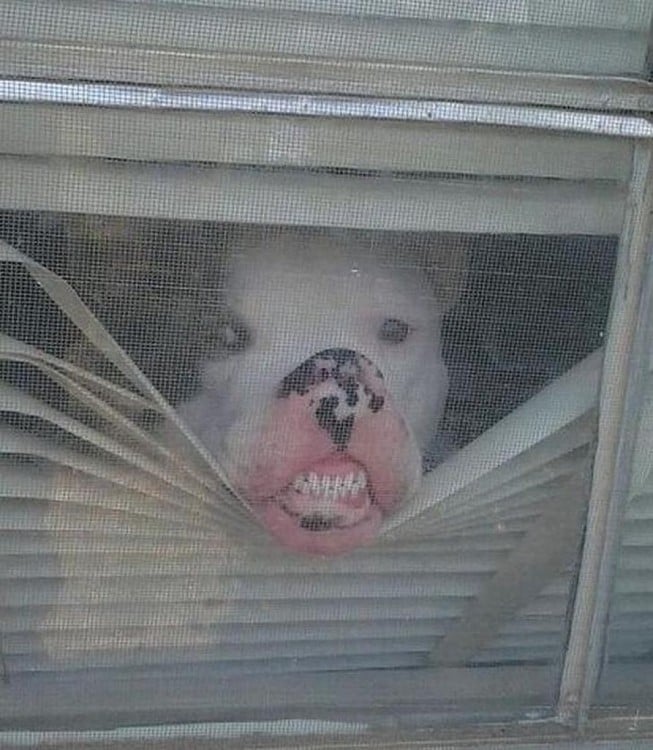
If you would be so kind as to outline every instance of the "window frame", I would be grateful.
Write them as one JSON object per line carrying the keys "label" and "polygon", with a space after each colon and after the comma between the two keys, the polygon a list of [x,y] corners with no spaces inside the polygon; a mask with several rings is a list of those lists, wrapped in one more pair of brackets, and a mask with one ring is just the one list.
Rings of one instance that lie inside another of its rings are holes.
{"label": "window frame", "polygon": [[[381,736],[355,733],[348,741],[346,726],[332,739],[335,747],[393,747],[400,741],[409,747],[440,741],[454,747],[489,747],[510,741],[513,747],[581,746],[573,738],[592,736],[587,747],[602,747],[602,738],[621,737],[628,731],[630,746],[620,739],[620,747],[637,747],[644,737],[653,737],[653,718],[639,718],[634,729],[628,709],[616,716],[606,709],[589,716],[601,664],[607,613],[627,481],[641,382],[636,364],[645,346],[645,325],[651,292],[649,256],[653,202],[653,127],[645,115],[653,109],[652,87],[638,82],[608,82],[612,96],[607,103],[597,81],[563,80],[555,77],[533,76],[534,91],[526,101],[549,106],[545,109],[501,102],[511,90],[522,91],[529,76],[485,73],[479,85],[466,74],[447,73],[437,86],[451,90],[468,76],[468,88],[458,88],[461,98],[468,94],[471,101],[444,101],[436,97],[407,102],[405,98],[347,97],[365,85],[345,74],[337,95],[323,93],[312,97],[294,94],[275,95],[282,82],[256,90],[230,92],[178,90],[177,94],[189,104],[189,96],[204,97],[208,113],[241,101],[243,112],[266,111],[275,104],[306,114],[306,102],[318,105],[314,116],[358,117],[363,106],[367,117],[387,118],[392,108],[406,121],[448,122],[455,116],[462,122],[506,123],[529,129],[603,134],[636,141],[627,212],[622,231],[602,382],[599,411],[599,431],[586,537],[583,547],[580,575],[556,714],[553,718],[455,729],[418,730]],[[218,724],[199,729],[191,725],[126,728],[109,732],[0,732],[0,741],[7,747],[47,741],[54,747],[82,746],[95,737],[109,747],[133,746],[134,741],[153,747],[172,747],[177,740],[186,747],[200,747],[226,735]],[[11,101],[26,107],[47,101],[47,81],[20,81],[8,78],[0,81],[0,118],[4,104]],[[156,96],[144,106],[155,111],[179,108],[179,99],[167,88],[152,88]],[[68,104],[85,106],[95,103],[88,100],[92,84],[79,83],[68,89]],[[268,735],[268,746],[307,747],[306,740],[288,735],[283,738]],[[110,106],[135,106],[119,94],[119,87],[104,87]],[[399,86],[407,71],[398,68],[386,90]],[[629,109],[628,114],[604,114],[593,109]],[[568,111],[556,107],[574,100],[580,109]],[[329,746],[328,727],[318,746]],[[604,678],[617,675],[619,670],[609,666]],[[234,746],[251,746],[246,740],[234,738]],[[608,688],[606,695],[618,700],[618,694]],[[419,86],[420,75],[415,75],[412,91]],[[372,78],[379,65],[366,71]],[[547,111],[551,116],[546,124],[542,117]],[[259,66],[259,83],[265,78]],[[321,90],[318,79],[313,90]]]}

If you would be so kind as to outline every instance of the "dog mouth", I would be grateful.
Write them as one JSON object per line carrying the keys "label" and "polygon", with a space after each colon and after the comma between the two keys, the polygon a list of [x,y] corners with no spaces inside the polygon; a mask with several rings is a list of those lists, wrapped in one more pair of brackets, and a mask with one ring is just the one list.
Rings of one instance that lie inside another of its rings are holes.
{"label": "dog mouth", "polygon": [[336,452],[304,464],[304,468],[293,474],[272,494],[268,493],[252,503],[252,509],[272,535],[286,547],[296,552],[331,556],[341,554],[372,541],[379,531],[383,516],[382,504],[373,481],[374,475],[362,464],[347,454]]}
{"label": "dog mouth", "polygon": [[347,460],[339,466],[330,466],[328,470],[314,470],[298,474],[278,496],[278,507],[301,529],[309,532],[316,533],[353,528],[368,517],[374,502],[374,494],[367,474],[359,465]]}
{"label": "dog mouth", "polygon": [[330,518],[321,514],[315,514],[311,515],[304,515],[299,517],[299,525],[302,529],[313,532],[327,531],[336,528],[342,528],[337,518]]}

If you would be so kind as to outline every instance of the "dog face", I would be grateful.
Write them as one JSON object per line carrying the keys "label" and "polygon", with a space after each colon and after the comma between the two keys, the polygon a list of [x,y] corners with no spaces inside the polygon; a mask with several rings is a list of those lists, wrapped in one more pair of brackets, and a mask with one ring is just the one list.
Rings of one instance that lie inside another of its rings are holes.
{"label": "dog face", "polygon": [[316,554],[338,554],[370,541],[377,533],[384,517],[417,488],[422,476],[422,453],[438,426],[449,384],[440,349],[440,322],[444,307],[422,267],[402,253],[387,254],[382,249],[339,233],[287,231],[257,240],[232,253],[225,296],[229,312],[220,328],[215,354],[201,365],[201,390],[179,408],[180,414],[226,470],[232,482],[270,533],[291,550]]}

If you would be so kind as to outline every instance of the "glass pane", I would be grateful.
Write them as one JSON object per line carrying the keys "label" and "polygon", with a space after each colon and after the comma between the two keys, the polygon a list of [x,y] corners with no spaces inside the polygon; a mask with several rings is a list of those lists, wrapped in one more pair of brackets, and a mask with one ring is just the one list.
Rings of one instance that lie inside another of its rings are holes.
{"label": "glass pane", "polygon": [[291,718],[409,724],[546,714],[553,705],[566,632],[566,616],[584,515],[595,406],[617,239],[599,234],[477,233],[234,223],[15,210],[1,213],[2,440],[3,502],[0,533],[3,577],[0,622],[6,684],[0,694],[5,725],[71,727],[197,720],[248,721]]}

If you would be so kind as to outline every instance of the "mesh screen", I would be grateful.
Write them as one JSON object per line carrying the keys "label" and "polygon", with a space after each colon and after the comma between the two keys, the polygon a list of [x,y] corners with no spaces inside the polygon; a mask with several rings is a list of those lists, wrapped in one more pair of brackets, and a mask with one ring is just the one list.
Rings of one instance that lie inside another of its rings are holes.
{"label": "mesh screen", "polygon": [[[93,728],[207,721],[269,734],[323,733],[483,720],[534,719],[553,716],[570,621],[597,434],[598,399],[618,245],[626,257],[641,228],[638,217],[647,123],[629,114],[645,107],[652,10],[650,0],[498,3],[346,0],[204,0],[23,3],[0,2],[0,631],[0,728]],[[612,661],[650,661],[648,478],[629,506],[612,631]],[[640,475],[647,466],[647,411],[639,444]]]}
{"label": "mesh screen", "polygon": [[[160,721],[162,711],[178,710],[179,718],[233,718],[233,700],[244,717],[365,715],[384,681],[370,677],[369,700],[347,682],[344,699],[297,710],[282,698],[262,706],[253,693],[252,678],[320,690],[321,680],[382,670],[403,686],[408,670],[422,669],[431,688],[413,691],[398,716],[431,702],[442,669],[545,669],[545,702],[562,655],[568,600],[581,533],[598,373],[616,250],[614,237],[385,232],[313,227],[259,226],[5,211],[0,222],[5,251],[2,276],[4,513],[0,543],[14,575],[5,585],[2,624],[6,676],[15,683],[35,674],[53,686],[73,670],[87,670],[96,685],[125,669],[159,669],[217,689],[223,704],[179,711],[175,697],[133,714]],[[483,705],[514,705],[517,694],[494,696],[481,686]]]}

